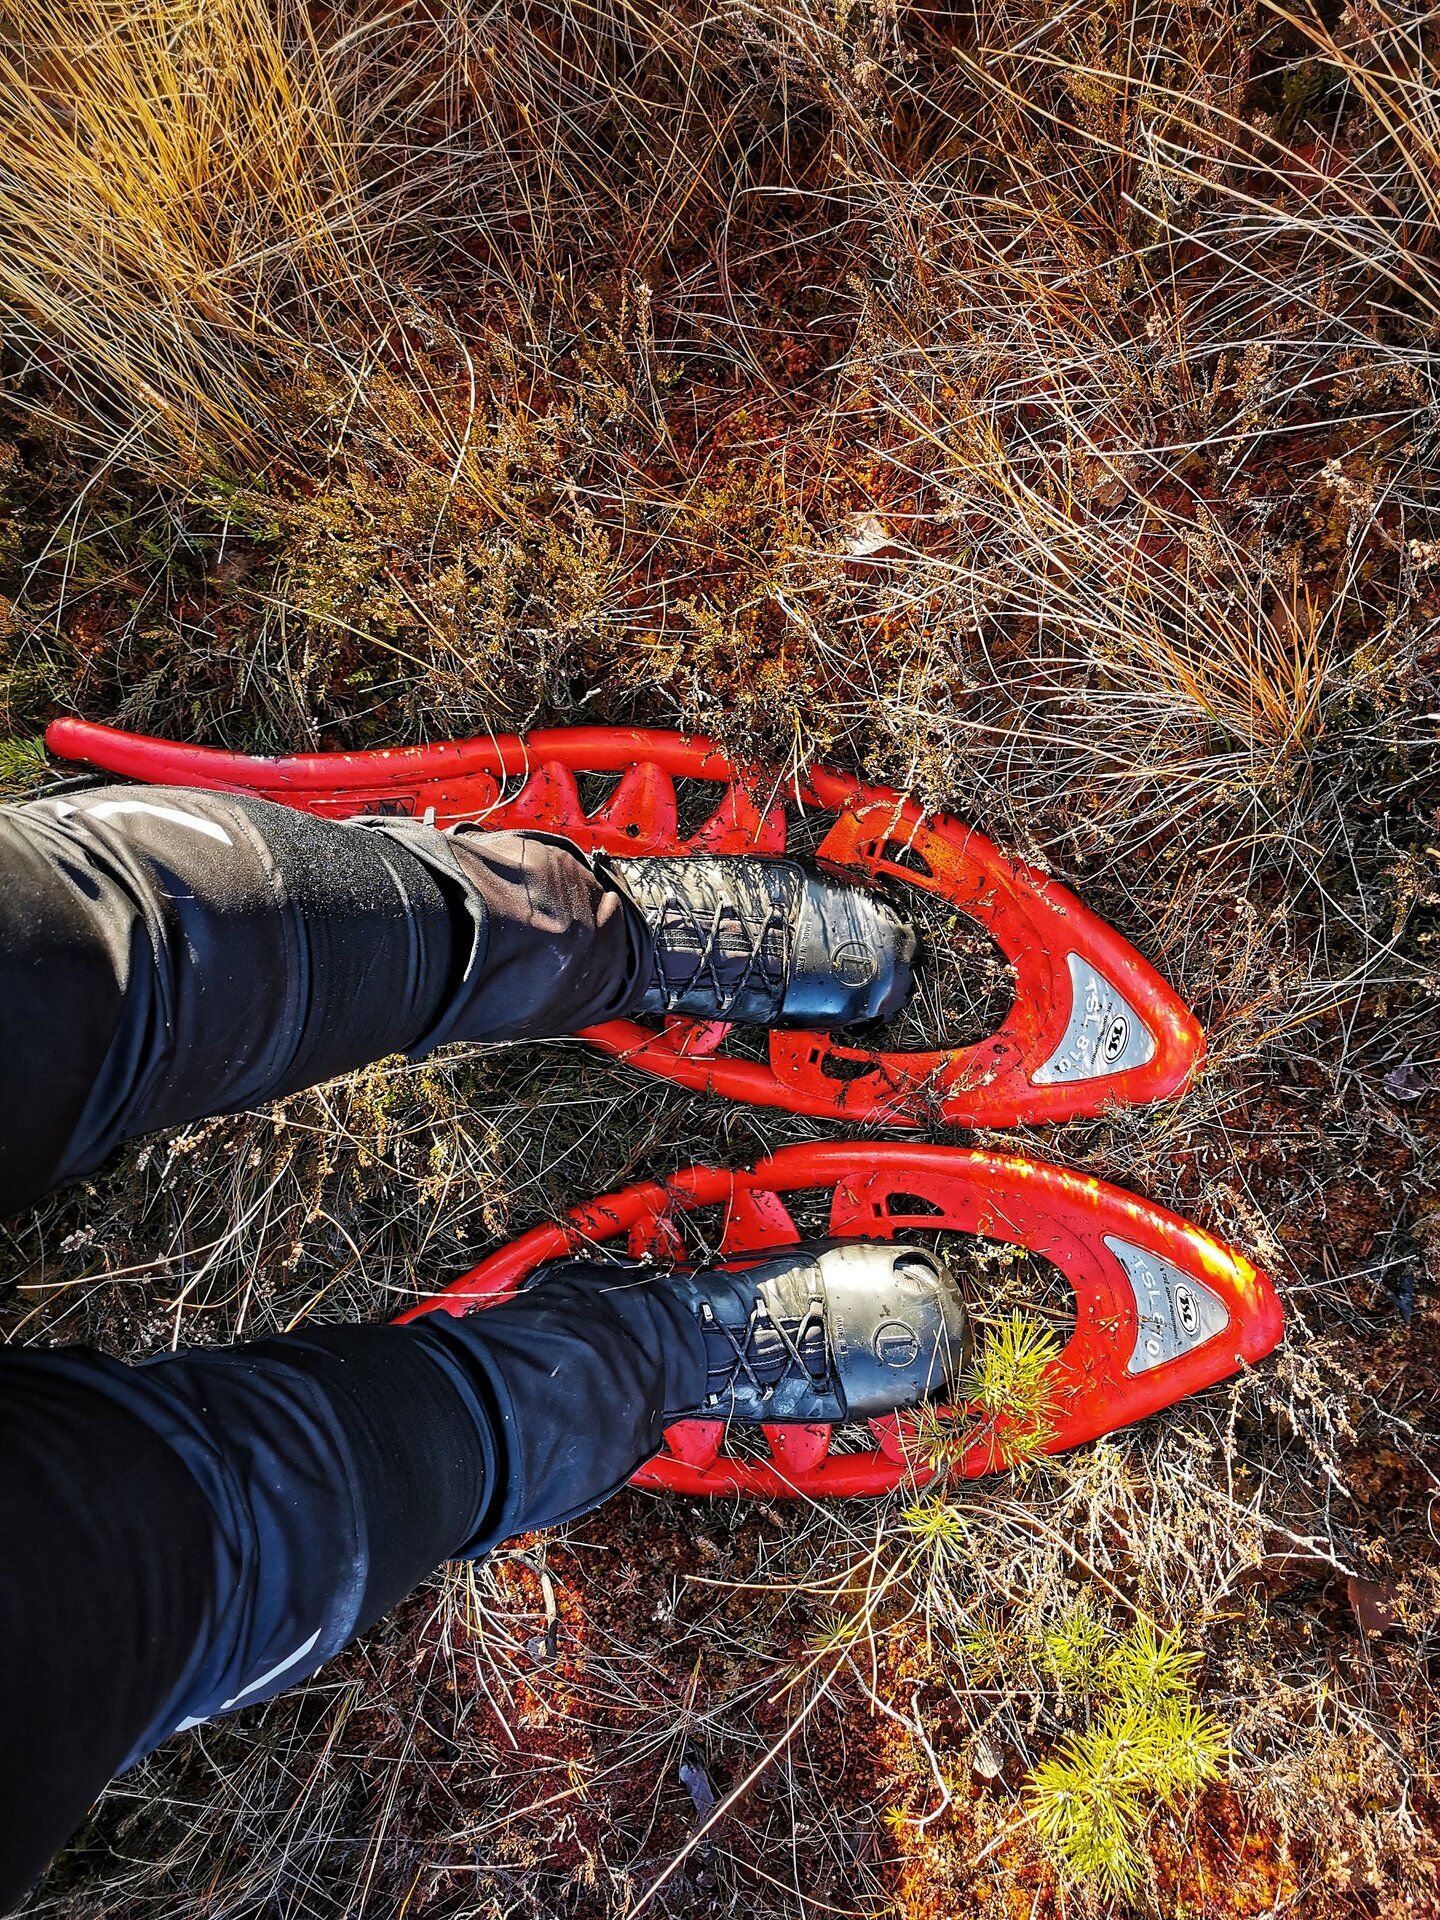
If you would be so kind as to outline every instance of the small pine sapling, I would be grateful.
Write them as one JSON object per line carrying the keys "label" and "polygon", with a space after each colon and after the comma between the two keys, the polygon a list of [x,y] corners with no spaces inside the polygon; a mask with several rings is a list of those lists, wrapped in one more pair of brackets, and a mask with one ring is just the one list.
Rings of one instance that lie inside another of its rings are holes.
{"label": "small pine sapling", "polygon": [[1054,1753],[1033,1770],[1027,1784],[1035,1830],[1062,1873],[1107,1895],[1133,1892],[1144,1865],[1139,1839],[1156,1801],[1171,1804],[1217,1777],[1229,1752],[1226,1728],[1192,1698],[1192,1673],[1200,1657],[1144,1619],[1120,1636],[1107,1631],[1086,1595],[1045,1638],[1045,1657],[1064,1690],[1087,1690],[1094,1704],[1089,1726],[1066,1736]]}
{"label": "small pine sapling", "polygon": [[1071,1699],[1085,1699],[1095,1692],[1104,1668],[1104,1658],[1109,1630],[1095,1607],[1091,1593],[1083,1590],[1057,1623],[1044,1634],[1042,1643],[1043,1663],[1053,1675],[1061,1693]]}
{"label": "small pine sapling", "polygon": [[918,1456],[936,1472],[947,1472],[960,1464],[975,1448],[983,1449],[983,1471],[1012,1468],[1033,1462],[1047,1451],[1055,1433],[1056,1388],[1054,1370],[1063,1346],[1053,1329],[1017,1310],[984,1332],[971,1368],[958,1387],[961,1407],[955,1415],[922,1407],[914,1422]]}

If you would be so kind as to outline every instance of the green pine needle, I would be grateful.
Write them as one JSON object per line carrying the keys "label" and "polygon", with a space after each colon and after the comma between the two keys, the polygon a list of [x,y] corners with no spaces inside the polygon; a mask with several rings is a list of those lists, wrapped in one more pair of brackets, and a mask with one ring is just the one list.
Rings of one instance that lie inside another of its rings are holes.
{"label": "green pine needle", "polygon": [[1111,1631],[1099,1615],[1088,1590],[1082,1592],[1058,1623],[1044,1635],[1043,1646],[1044,1662],[1051,1670],[1061,1691],[1069,1697],[1083,1698],[1096,1691],[1105,1676],[1104,1652]]}
{"label": "green pine needle", "polygon": [[1053,1370],[1063,1348],[1053,1329],[1017,1310],[1004,1321],[986,1331],[964,1390],[980,1427],[976,1438],[990,1445],[993,1463],[1011,1466],[1033,1459],[1044,1453],[1055,1436],[1056,1390]]}
{"label": "green pine needle", "polygon": [[1057,1396],[1054,1369],[1063,1345],[1050,1327],[1015,1310],[1008,1319],[982,1330],[979,1348],[968,1374],[959,1382],[956,1413],[938,1411],[932,1404],[920,1407],[913,1416],[914,1448],[918,1457],[935,1472],[946,1472],[960,1464],[977,1445],[988,1450],[987,1471],[1024,1465],[1045,1453],[1054,1439]]}
{"label": "green pine needle", "polygon": [[20,738],[0,739],[0,794],[15,796],[27,794],[41,782],[50,768],[42,738]]}
{"label": "green pine needle", "polygon": [[1152,1704],[1187,1692],[1200,1655],[1183,1647],[1177,1636],[1159,1633],[1148,1619],[1141,1619],[1126,1633],[1113,1640],[1104,1653],[1101,1661],[1105,1690],[1122,1700],[1137,1705]]}

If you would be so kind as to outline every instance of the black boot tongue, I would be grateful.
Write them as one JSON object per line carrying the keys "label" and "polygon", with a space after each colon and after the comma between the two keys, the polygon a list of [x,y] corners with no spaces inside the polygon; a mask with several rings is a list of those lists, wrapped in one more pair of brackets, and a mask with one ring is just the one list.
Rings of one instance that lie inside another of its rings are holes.
{"label": "black boot tongue", "polygon": [[715,1324],[703,1327],[708,1371],[707,1392],[715,1394],[747,1378],[746,1365],[758,1385],[775,1386],[794,1366],[790,1346],[797,1347],[808,1373],[815,1381],[824,1381],[828,1374],[825,1329],[812,1319],[801,1329],[798,1323],[787,1328],[790,1345],[771,1321],[759,1317],[751,1326],[745,1345],[745,1364],[737,1359],[735,1340]]}
{"label": "black boot tongue", "polygon": [[779,1016],[786,988],[794,925],[805,882],[801,869],[789,862],[736,856],[612,858],[605,863],[608,876],[618,884],[650,931],[653,957],[651,982],[637,1010],[769,1025]]}

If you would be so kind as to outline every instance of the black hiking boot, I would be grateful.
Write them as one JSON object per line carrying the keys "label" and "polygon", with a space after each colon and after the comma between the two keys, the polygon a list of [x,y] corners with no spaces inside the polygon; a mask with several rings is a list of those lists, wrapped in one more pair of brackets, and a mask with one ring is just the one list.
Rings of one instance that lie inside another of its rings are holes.
{"label": "black hiking boot", "polygon": [[679,856],[644,858],[609,857],[597,863],[636,908],[654,936],[651,981],[636,1011],[763,1026],[826,1029],[891,1019],[911,989],[917,943],[914,931],[877,892],[808,872],[793,861],[757,856]]}
{"label": "black hiking boot", "polygon": [[[967,1368],[971,1349],[970,1325],[958,1283],[941,1258],[915,1245],[846,1240],[799,1243],[752,1262],[737,1261],[699,1269],[612,1268],[608,1295],[623,1314],[627,1295],[652,1290],[684,1308],[701,1331],[708,1377],[697,1404],[666,1408],[666,1420],[687,1416],[753,1423],[833,1423],[879,1417],[942,1394]],[[536,1271],[523,1291],[543,1292],[548,1277],[565,1277],[573,1263],[558,1261]],[[587,1279],[600,1277],[594,1262],[584,1262]]]}

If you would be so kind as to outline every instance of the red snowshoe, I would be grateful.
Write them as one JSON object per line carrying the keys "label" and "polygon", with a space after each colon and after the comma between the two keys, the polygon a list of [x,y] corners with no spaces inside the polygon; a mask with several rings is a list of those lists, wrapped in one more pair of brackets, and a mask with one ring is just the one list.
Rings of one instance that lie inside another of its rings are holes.
{"label": "red snowshoe", "polygon": [[[1073,1291],[1074,1330],[1051,1370],[1049,1452],[1059,1452],[1136,1421],[1265,1357],[1283,1336],[1282,1312],[1270,1281],[1239,1254],[1166,1211],[1089,1177],[1006,1154],[893,1142],[791,1145],[748,1171],[698,1166],[595,1200],[507,1245],[404,1318],[440,1308],[461,1316],[507,1296],[543,1262],[604,1248],[663,1261],[733,1257],[814,1237],[911,1240],[944,1229],[1018,1246],[1055,1263]],[[729,1450],[722,1422],[691,1418],[668,1429],[665,1451],[636,1474],[636,1484],[690,1494],[847,1496],[883,1493],[908,1478],[921,1485],[932,1478],[909,1417],[892,1415],[856,1428],[774,1424],[759,1429],[768,1450],[761,1458]],[[973,1443],[957,1470],[969,1477],[1000,1469],[1007,1460],[1004,1429]],[[803,1235],[794,1214],[811,1224]]]}
{"label": "red snowshoe", "polygon": [[[148,782],[248,791],[324,816],[393,813],[432,819],[441,828],[469,819],[497,828],[541,827],[567,836],[586,850],[625,855],[783,853],[801,824],[829,821],[813,857],[836,872],[920,890],[970,918],[993,938],[1014,971],[1014,1001],[998,1030],[976,1045],[878,1051],[811,1032],[770,1030],[767,1061],[743,1056],[727,1023],[671,1018],[654,1028],[629,1019],[594,1027],[583,1037],[635,1067],[694,1088],[795,1112],[892,1127],[944,1124],[977,1127],[1067,1119],[1161,1099],[1184,1088],[1203,1056],[1199,1024],[1147,961],[1063,887],[1006,856],[977,831],[891,791],[818,767],[793,780],[739,768],[706,739],[650,730],[586,728],[497,736],[416,748],[266,759],[180,745],[71,719],[52,724],[46,742],[55,755]],[[586,809],[579,781],[586,775],[618,775],[618,785]],[[683,829],[676,780],[684,783],[687,816],[698,791],[697,824]]]}

